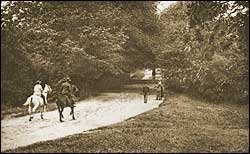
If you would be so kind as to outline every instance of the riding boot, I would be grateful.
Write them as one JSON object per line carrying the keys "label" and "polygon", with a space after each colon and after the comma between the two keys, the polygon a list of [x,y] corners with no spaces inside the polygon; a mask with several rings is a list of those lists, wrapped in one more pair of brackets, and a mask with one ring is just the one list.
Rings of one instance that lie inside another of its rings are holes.
{"label": "riding boot", "polygon": [[43,100],[45,105],[49,105],[48,104],[45,99],[45,96],[43,95],[40,96],[44,99]]}

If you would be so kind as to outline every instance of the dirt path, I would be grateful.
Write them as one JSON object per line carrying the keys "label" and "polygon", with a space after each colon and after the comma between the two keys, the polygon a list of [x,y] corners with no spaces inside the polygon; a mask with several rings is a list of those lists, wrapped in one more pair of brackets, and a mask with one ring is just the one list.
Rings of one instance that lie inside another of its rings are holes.
{"label": "dirt path", "polygon": [[76,104],[75,112],[76,120],[72,120],[72,118],[69,114],[70,112],[70,108],[65,108],[64,115],[65,119],[63,123],[59,123],[58,111],[51,111],[46,113],[43,120],[39,119],[39,114],[35,114],[32,122],[28,121],[29,117],[27,116],[20,117],[7,120],[1,120],[1,151],[2,151],[28,145],[36,142],[50,140],[63,137],[96,128],[120,122],[144,112],[145,112],[154,108],[157,108],[162,101],[156,101],[155,96],[151,95],[149,97],[149,102],[146,104],[143,103],[143,98],[141,95],[134,93],[104,93],[99,96],[86,100],[80,102]]}

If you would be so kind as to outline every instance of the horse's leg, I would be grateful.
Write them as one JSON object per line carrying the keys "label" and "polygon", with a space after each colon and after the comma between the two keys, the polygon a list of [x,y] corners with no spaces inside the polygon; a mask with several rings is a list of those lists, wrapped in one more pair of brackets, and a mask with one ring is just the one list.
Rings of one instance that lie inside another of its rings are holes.
{"label": "horse's leg", "polygon": [[46,106],[48,105],[44,104],[43,107],[43,112],[46,112]]}
{"label": "horse's leg", "polygon": [[57,107],[58,105],[59,118],[60,122],[63,122],[61,116],[61,112],[60,108],[61,108],[58,104]]}
{"label": "horse's leg", "polygon": [[63,113],[64,107],[61,107],[61,118],[64,118]]}
{"label": "horse's leg", "polygon": [[32,106],[31,108],[33,98],[32,97],[30,98],[29,109],[28,108],[30,116],[29,120],[30,122],[33,118],[32,111]]}
{"label": "horse's leg", "polygon": [[71,115],[73,114],[73,109],[75,106],[74,107],[74,102],[72,98],[70,99],[69,100],[70,104],[69,102],[70,105],[69,105],[71,108],[70,116]]}
{"label": "horse's leg", "polygon": [[29,104],[28,111],[30,116],[29,121],[31,121],[33,117],[32,114],[31,104],[30,106]]}
{"label": "horse's leg", "polygon": [[43,106],[44,112],[46,112],[47,100],[47,95],[44,95],[44,99],[45,103],[44,101],[44,108]]}
{"label": "horse's leg", "polygon": [[37,111],[36,110],[39,106],[39,102],[37,102],[33,108],[32,111],[33,112]]}
{"label": "horse's leg", "polygon": [[74,106],[71,106],[72,117],[74,121],[75,120],[74,111]]}
{"label": "horse's leg", "polygon": [[69,108],[71,108],[70,115],[72,115],[73,114],[72,109],[72,107]]}
{"label": "horse's leg", "polygon": [[42,120],[43,118],[43,106],[40,106],[40,112],[41,116],[40,114]]}
{"label": "horse's leg", "polygon": [[[48,105],[47,99],[47,95],[44,95],[45,101],[45,108],[46,110],[46,106]],[[46,112],[45,110],[44,112]]]}

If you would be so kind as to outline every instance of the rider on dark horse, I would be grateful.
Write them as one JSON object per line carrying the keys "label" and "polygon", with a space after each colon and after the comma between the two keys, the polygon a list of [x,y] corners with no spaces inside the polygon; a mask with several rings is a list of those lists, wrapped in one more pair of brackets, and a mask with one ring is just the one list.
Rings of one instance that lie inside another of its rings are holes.
{"label": "rider on dark horse", "polygon": [[74,103],[74,97],[75,99],[74,90],[76,87],[76,85],[75,87],[72,83],[71,85],[71,81],[70,77],[67,77],[63,83],[62,82],[61,89],[61,93],[66,96],[67,96],[68,100],[68,102]]}

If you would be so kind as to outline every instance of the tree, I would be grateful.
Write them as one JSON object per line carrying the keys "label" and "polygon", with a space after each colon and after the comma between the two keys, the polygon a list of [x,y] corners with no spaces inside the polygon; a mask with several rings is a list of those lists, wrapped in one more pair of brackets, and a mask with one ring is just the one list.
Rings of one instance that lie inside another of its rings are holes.
{"label": "tree", "polygon": [[[161,54],[158,56],[159,62],[167,68],[166,77],[169,81],[169,83],[174,83],[175,88],[190,91],[216,101],[223,100],[230,100],[243,101],[247,101],[249,96],[249,87],[248,89],[249,78],[248,74],[249,70],[249,58],[247,54],[249,50],[246,44],[248,36],[241,32],[246,30],[247,23],[243,22],[248,16],[248,7],[247,3],[218,2],[203,2],[179,2],[165,11],[161,17],[162,23],[165,26],[163,36],[165,46],[163,46]],[[236,8],[241,8],[237,15],[233,17],[224,13],[233,11]],[[233,8],[229,7],[230,3],[240,6]],[[245,7],[240,7],[241,4]],[[246,42],[242,43],[244,39]]]}
{"label": "tree", "polygon": [[[12,90],[11,86],[17,84],[12,82],[13,80],[20,81],[20,77],[24,76],[30,82],[25,82],[21,79],[21,84],[14,89],[22,89],[23,84],[32,90],[33,82],[38,79],[48,82],[53,85],[61,78],[68,73],[81,89],[90,90],[97,86],[98,81],[104,81],[108,73],[115,79],[124,80],[124,76],[134,69],[144,66],[145,61],[153,61],[154,55],[152,53],[156,45],[154,35],[157,30],[157,21],[154,12],[155,7],[154,2],[117,2],[107,1],[103,2],[97,1],[89,2],[85,1],[77,2],[50,1],[38,2],[13,2],[9,2],[5,7],[1,9],[2,14],[1,19],[2,23],[1,28],[1,32],[5,39],[1,41],[3,59],[8,59],[2,66],[6,76],[3,80],[6,84],[1,87],[3,90],[8,89]],[[25,60],[22,61],[22,65],[28,68],[20,68],[21,74],[16,72],[12,73],[11,70],[20,54]],[[23,95],[18,95],[18,99],[23,100],[27,97]],[[9,101],[7,96],[2,102]],[[25,95],[32,93],[28,89]],[[122,83],[121,81],[114,84]],[[15,104],[12,100],[10,103]]]}

